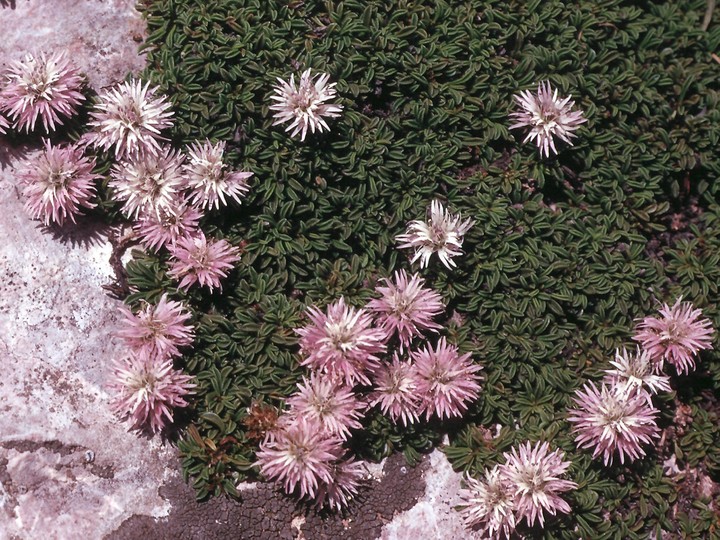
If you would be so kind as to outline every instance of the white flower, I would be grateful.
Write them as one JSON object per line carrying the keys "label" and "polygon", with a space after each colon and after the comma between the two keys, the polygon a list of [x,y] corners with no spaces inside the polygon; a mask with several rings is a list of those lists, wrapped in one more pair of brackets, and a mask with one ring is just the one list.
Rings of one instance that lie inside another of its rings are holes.
{"label": "white flower", "polygon": [[500,473],[500,469],[497,465],[491,469],[485,471],[484,479],[477,480],[467,475],[465,481],[467,488],[460,491],[460,496],[463,500],[460,511],[467,527],[472,527],[480,524],[480,532],[484,537],[492,539],[504,537],[508,539],[516,527],[514,494],[508,480]]}
{"label": "white flower", "polygon": [[420,221],[413,221],[408,224],[406,233],[396,236],[396,242],[402,242],[399,248],[415,248],[416,252],[412,259],[412,263],[419,259],[421,268],[426,267],[432,254],[437,252],[439,257],[448,270],[457,265],[451,259],[455,256],[462,254],[461,248],[464,236],[475,222],[470,219],[462,221],[460,215],[454,216],[448,213],[438,200],[434,200],[431,204],[430,211],[430,222]]}
{"label": "white flower", "polygon": [[541,155],[549,157],[550,148],[557,155],[554,139],[555,135],[572,146],[571,138],[575,136],[572,132],[578,129],[579,125],[587,121],[583,116],[583,111],[571,111],[574,104],[570,96],[559,100],[557,89],[553,89],[548,81],[539,84],[537,93],[533,94],[527,89],[514,97],[521,109],[509,115],[517,121],[509,129],[522,128],[530,125],[531,129],[523,142],[535,140]]}
{"label": "white flower", "polygon": [[145,152],[156,154],[160,149],[160,131],[171,126],[172,111],[168,111],[170,104],[163,95],[156,97],[158,87],[150,88],[148,83],[143,87],[140,80],[123,83],[99,94],[95,108],[90,114],[92,119],[88,124],[94,128],[84,137],[87,143],[107,150],[114,146],[117,159],[133,157]]}
{"label": "white flower", "polygon": [[223,161],[225,142],[221,142],[214,145],[208,140],[203,144],[196,142],[188,150],[189,158],[184,168],[187,187],[192,190],[191,195],[192,202],[201,208],[214,208],[219,209],[220,203],[227,205],[226,196],[240,203],[240,198],[248,192],[247,180],[254,174],[250,172],[231,171]]}
{"label": "white flower", "polygon": [[269,106],[270,110],[275,111],[273,125],[283,124],[289,121],[293,122],[286,129],[293,138],[299,133],[303,142],[309,127],[311,132],[329,130],[329,127],[323,117],[339,117],[342,110],[342,105],[324,103],[336,97],[335,83],[328,84],[329,74],[321,74],[314,83],[309,68],[301,74],[299,85],[295,86],[294,75],[292,75],[289,83],[280,78],[274,88],[275,95],[270,98],[277,102]]}
{"label": "white flower", "polygon": [[611,363],[616,369],[606,371],[608,378],[608,382],[616,386],[620,392],[632,392],[643,389],[644,385],[653,395],[661,391],[671,391],[668,376],[655,374],[659,368],[659,364],[653,360],[649,352],[638,347],[635,355],[631,354],[625,349],[621,353],[619,349],[616,350],[615,361]]}
{"label": "white flower", "polygon": [[123,212],[129,217],[136,219],[153,211],[160,219],[162,210],[175,214],[177,204],[177,195],[183,186],[182,165],[184,160],[183,156],[167,147],[163,147],[156,155],[148,153],[126,162],[122,161],[112,166],[110,186],[115,190],[113,197],[117,200],[124,201]]}

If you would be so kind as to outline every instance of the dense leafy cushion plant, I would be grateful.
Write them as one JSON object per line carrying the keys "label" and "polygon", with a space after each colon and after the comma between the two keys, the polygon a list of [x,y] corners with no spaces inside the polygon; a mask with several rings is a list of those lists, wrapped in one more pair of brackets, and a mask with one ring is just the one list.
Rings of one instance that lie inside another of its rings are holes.
{"label": "dense leafy cushion plant", "polygon": [[[180,146],[204,138],[227,141],[227,153],[237,166],[255,173],[242,205],[209,212],[201,224],[206,233],[242,246],[242,259],[219,292],[175,291],[163,256],[139,255],[127,267],[134,291],[127,302],[154,301],[166,290],[186,299],[193,312],[197,339],[184,365],[198,383],[180,448],[199,497],[234,491],[234,483],[250,474],[262,421],[294,391],[305,370],[299,366],[296,329],[304,324],[305,305],[325,305],[342,296],[357,306],[368,301],[378,280],[410,265],[407,252],[396,250],[394,238],[437,197],[474,222],[452,272],[434,260],[422,274],[449,306],[443,334],[483,367],[483,390],[462,421],[396,426],[374,410],[352,441],[358,455],[376,459],[400,449],[412,460],[449,432],[448,456],[456,468],[478,475],[517,442],[551,439],[574,462],[568,474],[580,487],[568,497],[574,513],[551,520],[544,534],[549,538],[643,538],[663,530],[689,538],[718,528],[717,506],[690,485],[694,474],[720,480],[720,363],[716,352],[703,353],[696,373],[673,382],[676,392],[660,398],[662,442],[638,463],[605,467],[576,446],[565,417],[574,391],[609,367],[616,347],[628,346],[636,319],[683,294],[717,325],[720,234],[717,176],[720,172],[720,65],[711,54],[720,44],[720,25],[699,30],[706,2],[478,1],[473,2],[216,0],[147,0],[140,3],[149,25],[147,78],[169,95],[176,114],[173,141]],[[558,156],[542,158],[532,144],[521,145],[523,134],[508,131],[514,95],[546,80],[574,99],[587,118],[571,148],[561,143]],[[343,111],[326,132],[295,140],[271,122],[270,99],[275,81],[308,68],[331,74]],[[663,463],[673,456],[685,474],[663,474]]]}

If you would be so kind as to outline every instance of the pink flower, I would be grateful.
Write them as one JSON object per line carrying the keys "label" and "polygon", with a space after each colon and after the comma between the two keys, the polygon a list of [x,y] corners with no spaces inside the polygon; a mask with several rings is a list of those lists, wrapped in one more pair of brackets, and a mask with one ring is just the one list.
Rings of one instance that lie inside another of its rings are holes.
{"label": "pink flower", "polygon": [[468,475],[465,479],[466,488],[460,490],[459,494],[462,500],[460,511],[467,527],[480,526],[479,532],[482,537],[491,539],[508,538],[516,529],[515,508],[515,495],[514,490],[507,479],[501,473],[498,465],[486,470],[483,479],[477,480]]}
{"label": "pink flower", "polygon": [[646,317],[638,325],[633,339],[640,342],[643,348],[648,351],[651,357],[662,366],[665,360],[674,365],[678,374],[688,373],[696,367],[693,357],[699,350],[712,348],[713,332],[711,320],[702,318],[702,310],[695,309],[691,302],[682,302],[681,296],[671,309],[666,303],[660,310],[661,318]]}
{"label": "pink flower", "polygon": [[16,127],[27,132],[34,130],[37,119],[41,118],[46,132],[55,131],[56,125],[62,125],[61,116],[72,117],[77,111],[77,106],[86,99],[80,91],[83,82],[83,78],[64,53],[56,53],[48,57],[41,53],[36,56],[28,53],[23,60],[14,62],[10,66],[5,76],[6,84],[0,95],[0,108],[5,111],[14,122]]}
{"label": "pink flower", "polygon": [[636,354],[631,354],[624,348],[621,354],[619,348],[616,352],[615,361],[611,363],[615,369],[606,371],[608,384],[617,387],[618,391],[634,392],[644,388],[655,395],[660,391],[671,391],[668,376],[654,374],[658,364],[652,360],[648,351],[641,351],[638,346]]}
{"label": "pink flower", "polygon": [[187,311],[183,303],[167,299],[167,294],[163,294],[156,305],[148,304],[136,314],[124,307],[119,308],[123,318],[122,322],[123,328],[117,333],[126,343],[136,351],[143,350],[150,356],[156,356],[162,358],[181,355],[179,348],[190,346],[194,340],[193,326],[185,323],[192,318],[192,314]]}
{"label": "pink flower", "polygon": [[418,393],[423,401],[423,407],[428,420],[434,413],[441,419],[461,416],[467,409],[468,403],[477,399],[480,390],[479,377],[476,373],[481,370],[480,366],[473,364],[470,353],[459,356],[456,346],[448,345],[445,338],[441,336],[434,351],[428,346],[415,352],[411,352],[411,356],[414,363],[414,376]]}
{"label": "pink flower", "polygon": [[557,512],[566,513],[570,512],[570,507],[560,494],[578,487],[576,483],[560,478],[572,463],[564,460],[564,452],[557,450],[550,452],[548,442],[538,442],[533,446],[528,442],[508,453],[503,453],[507,463],[500,465],[500,473],[507,481],[514,492],[516,515],[517,520],[524,518],[528,525],[533,526],[536,521],[544,526],[544,511],[554,516]]}
{"label": "pink flower", "polygon": [[557,155],[554,138],[556,136],[572,146],[571,138],[575,137],[574,131],[587,120],[583,115],[583,111],[571,111],[574,104],[570,96],[559,100],[557,90],[552,88],[549,82],[539,83],[537,93],[533,94],[528,90],[522,92],[514,97],[521,109],[509,115],[516,121],[509,129],[532,127],[523,142],[535,140],[541,155],[549,157],[550,148]]}
{"label": "pink flower", "polygon": [[340,382],[326,376],[321,376],[316,373],[311,373],[310,379],[303,377],[303,383],[298,385],[299,391],[287,399],[287,403],[291,408],[288,414],[293,417],[301,417],[316,423],[331,434],[339,437],[346,441],[350,434],[350,429],[359,429],[363,426],[358,420],[362,418],[364,406],[357,398],[354,393]]}
{"label": "pink flower", "polygon": [[239,249],[231,245],[225,240],[207,240],[203,232],[199,231],[196,236],[180,238],[169,249],[173,258],[168,274],[175,279],[180,280],[179,288],[185,290],[197,282],[202,286],[208,287],[211,291],[215,288],[221,289],[221,279],[227,277],[228,273],[240,259]]}
{"label": "pink flower", "polygon": [[332,463],[340,459],[343,452],[340,439],[330,435],[316,424],[299,417],[274,432],[272,437],[267,437],[260,446],[257,456],[257,463],[263,475],[275,481],[282,482],[287,493],[293,493],[299,485],[299,496],[315,497],[318,492],[319,483],[333,484]]}
{"label": "pink flower", "polygon": [[93,173],[96,159],[84,157],[81,149],[76,146],[52,147],[49,141],[45,141],[45,148],[37,158],[26,162],[23,168],[19,171],[18,176],[24,185],[23,194],[26,199],[25,210],[35,219],[41,219],[46,226],[51,222],[62,226],[68,218],[75,223],[75,217],[81,213],[81,208],[93,208],[97,205],[91,202],[96,193],[95,181],[102,177]]}
{"label": "pink flower", "polygon": [[612,464],[614,452],[619,454],[620,462],[624,464],[627,457],[630,462],[646,454],[641,445],[652,443],[652,439],[658,437],[660,431],[655,423],[659,411],[652,406],[650,398],[645,390],[638,390],[634,392],[628,392],[620,388],[603,384],[599,390],[593,383],[587,383],[583,389],[576,391],[575,403],[577,407],[567,419],[575,425],[573,429],[579,448],[593,448],[593,459],[602,454],[605,465]]}
{"label": "pink flower", "polygon": [[254,173],[249,172],[231,171],[223,161],[225,142],[221,142],[213,145],[208,140],[202,145],[197,142],[189,148],[189,158],[185,165],[184,172],[187,187],[192,190],[190,196],[194,204],[202,208],[214,208],[219,209],[221,202],[223,206],[227,205],[226,196],[234,200],[239,204],[249,189],[247,181]]}
{"label": "pink flower", "polygon": [[434,331],[442,327],[431,320],[444,311],[444,306],[441,296],[431,289],[421,287],[425,281],[417,274],[413,274],[409,281],[407,273],[403,270],[395,272],[395,284],[387,279],[382,279],[388,287],[377,287],[376,291],[383,296],[379,299],[373,300],[368,303],[367,308],[376,313],[378,321],[389,337],[397,332],[400,342],[400,350],[409,345],[414,337],[420,336],[425,332]]}
{"label": "pink flower", "polygon": [[133,352],[127,357],[114,364],[113,377],[109,385],[116,393],[112,406],[115,412],[123,419],[128,418],[132,421],[132,429],[138,429],[147,423],[154,432],[161,430],[168,422],[172,422],[172,408],[188,406],[183,396],[192,394],[195,384],[191,384],[192,377],[184,374],[181,370],[174,370],[171,359],[148,355],[145,349]]}
{"label": "pink flower", "polygon": [[324,103],[336,97],[335,83],[328,84],[329,74],[321,74],[317,80],[313,82],[310,68],[301,74],[299,85],[296,87],[293,74],[289,83],[279,78],[273,89],[275,93],[270,99],[276,102],[269,107],[271,111],[275,111],[273,126],[292,121],[285,131],[291,131],[290,136],[294,137],[300,132],[302,141],[304,141],[309,127],[312,133],[330,129],[323,117],[338,117],[342,111],[342,105]]}
{"label": "pink flower", "polygon": [[357,495],[359,486],[362,480],[364,473],[364,464],[351,459],[337,462],[331,465],[331,482],[321,482],[316,497],[316,502],[318,507],[327,507],[332,510],[339,511],[348,506],[351,499]]}
{"label": "pink flower", "polygon": [[417,383],[414,377],[414,370],[410,362],[401,362],[396,354],[391,364],[380,366],[373,375],[373,383],[374,389],[369,396],[369,406],[379,405],[383,413],[396,423],[400,420],[406,426],[417,421],[421,403],[421,399],[417,392]]}
{"label": "pink flower", "polygon": [[173,112],[168,110],[171,106],[163,95],[159,95],[159,87],[149,88],[149,82],[143,86],[140,80],[122,83],[108,90],[100,92],[94,109],[90,114],[92,120],[88,123],[94,129],[83,138],[87,143],[106,150],[114,147],[116,159],[136,158],[143,153],[156,154],[160,149],[161,131],[172,126]]}
{"label": "pink flower", "polygon": [[0,134],[4,134],[6,133],[6,129],[10,127],[8,122],[2,114],[0,114]]}
{"label": "pink flower", "polygon": [[363,309],[356,309],[345,304],[344,297],[329,305],[325,314],[312,305],[306,311],[312,323],[296,331],[301,337],[299,342],[302,356],[301,364],[327,374],[331,377],[340,377],[350,388],[357,383],[370,384],[368,374],[378,368],[379,360],[376,354],[385,351],[384,339],[385,335],[383,331],[372,327],[372,316]]}
{"label": "pink flower", "polygon": [[465,233],[473,226],[474,220],[468,219],[462,222],[460,215],[455,216],[446,212],[444,206],[437,200],[433,200],[429,209],[430,215],[430,221],[413,221],[408,224],[406,233],[397,236],[395,241],[403,243],[398,248],[412,248],[417,249],[411,261],[412,263],[420,259],[420,268],[428,266],[429,260],[433,253],[437,253],[444,265],[449,269],[456,266],[452,258],[462,254],[461,249]]}
{"label": "pink flower", "polygon": [[137,218],[154,212],[159,217],[162,212],[173,213],[178,194],[183,186],[182,166],[184,157],[168,147],[164,147],[159,151],[153,154],[147,153],[130,160],[117,163],[111,168],[111,177],[110,186],[114,189],[113,196],[116,200],[125,201],[121,211],[131,218]]}
{"label": "pink flower", "polygon": [[167,208],[160,207],[157,212],[150,212],[142,215],[140,221],[136,223],[134,227],[140,237],[140,241],[146,248],[156,251],[163,247],[168,247],[174,244],[181,238],[187,238],[197,235],[199,230],[199,221],[202,215],[197,209],[190,205],[181,197],[176,197]]}

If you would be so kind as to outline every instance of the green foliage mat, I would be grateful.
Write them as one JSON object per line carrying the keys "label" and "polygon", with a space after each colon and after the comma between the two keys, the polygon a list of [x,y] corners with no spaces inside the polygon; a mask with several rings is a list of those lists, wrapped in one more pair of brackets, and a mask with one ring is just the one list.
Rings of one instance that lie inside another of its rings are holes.
{"label": "green foliage mat", "polygon": [[[599,379],[618,346],[630,346],[634,320],[683,294],[720,327],[718,300],[720,221],[717,178],[720,171],[720,65],[710,54],[720,49],[720,24],[700,32],[706,1],[534,1],[412,2],[400,0],[147,0],[140,5],[149,25],[147,76],[169,94],[177,111],[173,140],[180,145],[204,137],[228,141],[234,163],[254,172],[252,191],[242,206],[215,212],[203,221],[205,232],[244,246],[243,260],[217,294],[194,289],[185,297],[194,311],[199,337],[183,368],[197,376],[199,387],[180,447],[199,497],[234,491],[233,484],[250,473],[258,438],[247,410],[253,403],[280,406],[301,375],[293,329],[302,325],[305,305],[324,305],[343,294],[357,306],[369,299],[377,279],[408,265],[408,252],[395,250],[394,240],[409,220],[422,218],[433,197],[448,201],[450,209],[478,222],[466,237],[457,271],[450,272],[435,261],[424,275],[448,304],[447,335],[484,367],[484,390],[464,421],[399,429],[374,412],[354,441],[358,455],[377,459],[399,449],[412,459],[450,433],[451,445],[445,451],[456,468],[478,474],[519,441],[545,439],[566,451],[579,489],[568,496],[574,514],[550,519],[544,538],[645,538],[669,531],[674,539],[718,535],[720,500],[705,499],[697,486],[704,475],[720,482],[720,364],[717,352],[703,354],[694,375],[674,378],[677,393],[660,398],[662,440],[647,458],[629,466],[606,467],[576,447],[564,417],[574,391],[588,379]],[[541,159],[535,146],[519,144],[525,133],[507,131],[514,94],[548,78],[589,117],[572,149],[563,146],[559,158]],[[272,125],[268,105],[274,82],[309,67],[331,74],[345,112],[331,123],[331,132],[299,142]],[[164,289],[175,292],[162,257],[140,256],[127,267],[136,290],[128,302],[155,301]],[[663,476],[662,462],[674,454],[685,475]]]}

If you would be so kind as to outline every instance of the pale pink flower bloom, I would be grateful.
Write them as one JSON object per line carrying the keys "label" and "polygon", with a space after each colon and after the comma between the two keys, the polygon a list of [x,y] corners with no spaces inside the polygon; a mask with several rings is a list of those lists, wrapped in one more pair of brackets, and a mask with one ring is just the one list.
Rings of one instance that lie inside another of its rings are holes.
{"label": "pale pink flower bloom", "polygon": [[299,496],[314,498],[318,492],[319,483],[331,484],[333,480],[333,463],[340,459],[343,453],[341,439],[330,435],[316,424],[299,417],[273,432],[273,437],[267,437],[261,444],[256,456],[262,474],[275,481],[282,482],[287,493],[292,493],[299,487]]}
{"label": "pale pink flower bloom", "polygon": [[18,129],[28,132],[35,129],[36,120],[40,117],[46,132],[54,131],[57,125],[62,125],[61,116],[72,117],[77,111],[77,106],[86,99],[80,90],[83,84],[83,79],[77,68],[73,66],[65,53],[55,53],[48,57],[41,53],[37,55],[27,54],[23,60],[12,62],[5,76],[6,84],[0,95],[0,108],[6,112]]}
{"label": "pale pink flower bloom", "polygon": [[577,483],[559,478],[570,468],[571,462],[564,460],[564,452],[557,450],[549,452],[549,443],[537,441],[532,447],[529,441],[508,453],[503,453],[507,463],[499,466],[501,475],[505,478],[514,492],[516,519],[524,519],[528,525],[533,526],[537,520],[544,527],[544,513],[547,512],[554,516],[558,513],[570,513],[570,506],[560,495],[564,492],[578,488]]}
{"label": "pale pink flower bloom", "polygon": [[405,426],[417,421],[422,400],[417,391],[417,383],[414,377],[414,369],[410,363],[401,361],[396,354],[391,364],[380,366],[373,375],[373,385],[374,389],[369,396],[369,406],[379,405],[381,411],[396,424],[400,419]]}
{"label": "pale pink flower bloom", "polygon": [[552,88],[549,81],[539,83],[537,93],[534,94],[527,89],[514,97],[521,109],[509,115],[517,122],[509,127],[512,129],[527,127],[531,128],[523,142],[535,140],[541,155],[549,156],[550,150],[557,154],[554,138],[556,136],[572,147],[571,138],[575,137],[574,131],[587,120],[583,115],[583,111],[573,111],[574,101],[571,101],[571,96],[563,99],[558,97],[558,90]]}
{"label": "pale pink flower bloom", "polygon": [[599,389],[592,383],[587,383],[582,390],[577,390],[574,402],[578,408],[572,411],[567,420],[574,424],[573,431],[580,448],[593,448],[593,459],[602,454],[605,465],[612,463],[615,452],[619,454],[620,462],[624,464],[626,457],[630,462],[645,455],[642,445],[651,443],[652,439],[658,437],[660,432],[655,421],[659,411],[652,406],[650,398],[644,388],[631,393],[603,383]]}
{"label": "pale pink flower bloom", "polygon": [[81,208],[93,208],[97,205],[90,201],[96,194],[95,181],[102,177],[93,173],[96,159],[83,156],[83,151],[76,146],[53,147],[49,141],[45,141],[45,148],[37,158],[26,161],[17,176],[24,185],[23,194],[26,200],[25,208],[31,217],[42,220],[45,226],[52,222],[62,226],[68,218],[74,223],[77,215],[81,213]]}
{"label": "pale pink flower bloom", "polygon": [[633,339],[640,342],[643,348],[648,351],[652,358],[662,366],[665,360],[674,365],[678,374],[688,373],[695,368],[695,361],[693,357],[699,350],[712,348],[712,344],[714,331],[710,320],[702,317],[702,310],[695,309],[691,302],[682,302],[681,296],[671,309],[666,303],[660,310],[661,318],[645,317],[636,328],[636,334]]}
{"label": "pale pink flower bloom", "polygon": [[671,391],[668,376],[656,374],[657,363],[652,360],[649,352],[638,347],[635,355],[623,348],[622,354],[618,348],[615,355],[615,361],[610,362],[615,369],[606,371],[608,384],[617,387],[617,391],[633,392],[644,388],[652,394],[656,394],[660,391]]}
{"label": "pale pink flower bloom", "polygon": [[429,222],[421,221],[412,221],[408,224],[406,233],[397,236],[395,241],[403,243],[398,248],[412,248],[417,249],[411,261],[412,263],[420,259],[420,268],[426,267],[433,253],[437,253],[444,265],[449,269],[456,266],[452,258],[462,254],[461,248],[464,236],[475,222],[471,218],[461,222],[461,216],[447,213],[441,202],[437,200],[433,200],[429,209],[430,217]]}
{"label": "pale pink flower bloom", "polygon": [[169,247],[172,257],[168,274],[175,279],[180,280],[179,289],[187,290],[195,283],[208,287],[211,291],[216,288],[221,289],[221,279],[227,277],[228,273],[240,259],[239,249],[233,246],[223,239],[219,240],[207,240],[203,232],[199,230],[197,236],[179,238],[177,242]]}
{"label": "pale pink flower bloom", "polygon": [[183,303],[167,299],[167,294],[163,294],[156,305],[147,303],[136,315],[123,306],[119,308],[123,318],[121,322],[122,327],[117,333],[130,347],[137,351],[142,350],[146,351],[149,356],[156,356],[161,358],[181,355],[179,348],[191,345],[194,338],[193,325],[186,323],[193,317]]}
{"label": "pale pink flower bloom", "polygon": [[189,405],[184,396],[194,393],[192,389],[197,385],[190,383],[193,378],[173,368],[172,359],[147,355],[146,349],[133,352],[121,361],[116,361],[109,387],[116,392],[112,404],[113,409],[122,419],[129,418],[132,423],[132,429],[138,429],[147,424],[155,432],[159,431],[169,422],[173,420],[172,409]]}
{"label": "pale pink flower bloom", "polygon": [[168,110],[171,106],[164,96],[159,94],[159,87],[150,88],[149,82],[143,86],[140,80],[122,83],[110,89],[99,93],[89,124],[94,129],[83,137],[87,143],[106,150],[114,147],[116,159],[136,158],[143,153],[155,154],[161,149],[159,141],[164,140],[160,134],[162,130],[171,127],[173,112]]}
{"label": "pale pink flower bloom", "polygon": [[434,413],[441,419],[461,416],[467,409],[469,403],[477,399],[480,389],[478,372],[482,368],[472,362],[470,352],[460,356],[456,347],[447,343],[445,337],[440,337],[435,350],[429,346],[410,353],[414,364],[413,372],[418,394],[422,399],[422,405],[428,420]]}
{"label": "pale pink flower bloom", "polygon": [[485,469],[484,478],[477,480],[468,475],[465,479],[466,488],[460,490],[459,495],[462,500],[460,512],[467,527],[480,526],[479,531],[483,538],[495,539],[508,538],[516,529],[515,512],[515,494],[508,481],[500,472],[500,468],[497,465],[491,469]]}
{"label": "pale pink flower bloom", "polygon": [[409,345],[414,337],[419,336],[428,331],[435,331],[442,327],[436,323],[432,319],[444,311],[445,307],[439,294],[431,289],[423,287],[424,281],[418,274],[414,274],[408,280],[408,274],[403,270],[395,272],[395,284],[388,279],[383,279],[387,287],[376,287],[376,291],[380,293],[383,297],[370,301],[366,308],[376,313],[377,321],[390,338],[396,332],[400,342],[400,350]]}
{"label": "pale pink flower bloom", "polygon": [[0,134],[4,134],[6,133],[6,129],[9,128],[9,123],[1,113],[0,115]]}
{"label": "pale pink flower bloom", "polygon": [[294,137],[299,133],[303,142],[309,128],[312,133],[330,129],[323,117],[338,117],[342,111],[342,105],[324,103],[336,97],[335,83],[328,84],[329,74],[321,74],[314,83],[310,68],[301,74],[299,85],[295,86],[294,73],[288,83],[279,77],[278,82],[273,88],[275,94],[269,98],[276,102],[269,107],[271,111],[275,111],[273,126],[291,121],[286,130],[291,132],[289,136]]}
{"label": "pale pink flower bloom", "polygon": [[223,161],[226,142],[220,142],[214,145],[208,139],[203,145],[197,142],[188,149],[188,159],[185,164],[184,171],[186,185],[191,191],[190,197],[193,203],[201,208],[214,208],[219,209],[221,204],[227,205],[226,197],[231,198],[239,204],[249,189],[247,181],[253,174],[252,172],[232,171]]}
{"label": "pale pink flower bloom", "polygon": [[320,482],[318,492],[316,498],[316,507],[327,507],[332,510],[339,511],[347,507],[352,498],[357,495],[359,486],[364,476],[365,468],[362,462],[355,462],[351,457],[351,459],[334,463],[331,467],[331,482]]}
{"label": "pale pink flower bloom", "polygon": [[113,190],[113,198],[124,203],[122,210],[124,214],[131,218],[137,218],[153,213],[159,217],[161,212],[174,213],[178,193],[183,187],[182,165],[185,158],[169,147],[165,147],[158,152],[153,154],[147,153],[127,161],[122,161],[112,166],[110,186]]}
{"label": "pale pink flower bloom", "polygon": [[359,421],[363,416],[363,412],[365,407],[351,390],[335,379],[315,373],[311,373],[310,379],[303,377],[303,383],[298,384],[299,391],[286,400],[291,409],[287,413],[292,417],[301,417],[316,423],[331,434],[345,440],[349,437],[351,429],[359,429],[363,426]]}
{"label": "pale pink flower bloom", "polygon": [[384,352],[385,333],[381,330],[372,327],[372,316],[363,309],[358,309],[346,305],[343,297],[328,306],[325,314],[314,306],[308,307],[307,313],[312,323],[295,331],[300,335],[301,364],[326,374],[333,378],[341,378],[350,388],[358,383],[370,384],[369,374],[379,367],[379,360],[376,354]]}
{"label": "pale pink flower bloom", "polygon": [[181,197],[177,197],[167,208],[160,207],[157,212],[151,212],[142,215],[140,221],[134,225],[143,246],[156,252],[163,247],[168,247],[174,244],[181,238],[187,238],[197,235],[199,230],[199,224],[202,214],[194,207],[190,205]]}

